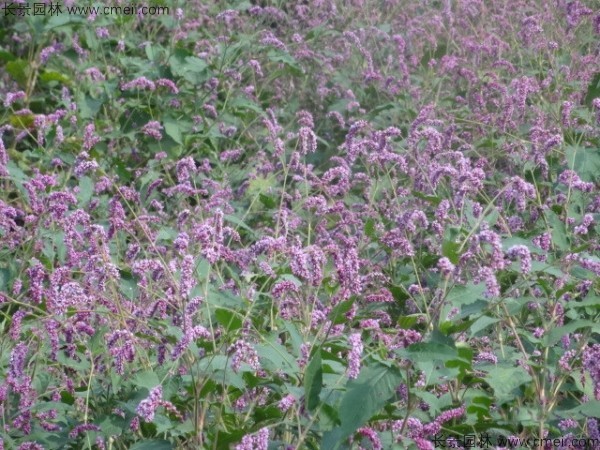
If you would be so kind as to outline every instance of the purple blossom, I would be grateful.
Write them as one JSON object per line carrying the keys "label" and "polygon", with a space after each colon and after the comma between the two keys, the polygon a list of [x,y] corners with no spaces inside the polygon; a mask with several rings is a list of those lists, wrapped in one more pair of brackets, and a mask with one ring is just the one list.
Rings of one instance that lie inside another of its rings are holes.
{"label": "purple blossom", "polygon": [[23,310],[18,310],[13,314],[10,328],[9,335],[14,341],[18,341],[20,337],[22,321],[26,314]]}
{"label": "purple blossom", "polygon": [[580,225],[574,227],[574,234],[579,235],[587,235],[589,226],[593,223],[594,219],[592,214],[585,214]]}
{"label": "purple blossom", "polygon": [[28,441],[21,444],[17,448],[17,450],[45,450],[44,446],[41,445],[32,441]]}
{"label": "purple blossom", "polygon": [[4,102],[4,106],[5,108],[9,108],[12,104],[19,100],[23,99],[27,96],[26,95],[24,91],[19,91],[15,92],[11,92],[7,93]]}
{"label": "purple blossom", "polygon": [[442,257],[438,262],[438,269],[439,267],[441,273],[446,277],[450,276],[455,270],[456,269],[454,265],[450,261],[447,257]]}
{"label": "purple blossom", "polygon": [[62,50],[63,48],[62,44],[56,43],[52,45],[44,48],[40,51],[40,62],[42,65],[47,63],[51,55],[58,52]]}
{"label": "purple blossom", "polygon": [[25,367],[26,359],[28,351],[28,346],[23,342],[19,342],[13,349],[10,354],[9,366],[8,373],[8,381],[11,385],[15,386],[20,384],[22,379],[25,377],[24,371]]}
{"label": "purple blossom", "polygon": [[578,190],[585,192],[592,192],[594,188],[594,183],[589,182],[585,182],[581,180],[576,172],[572,170],[564,170],[560,175],[558,179],[559,182],[566,185]]}
{"label": "purple blossom", "polygon": [[69,434],[70,439],[74,439],[80,434],[84,433],[88,431],[96,431],[101,432],[101,428],[97,425],[88,423],[87,424],[83,424],[77,425]]}
{"label": "purple blossom", "polygon": [[95,67],[85,69],[84,73],[89,77],[91,81],[96,81],[94,82],[100,81],[104,81],[105,77],[100,70]]}
{"label": "purple blossom", "polygon": [[477,363],[483,363],[487,362],[488,363],[497,364],[498,360],[497,356],[495,355],[491,352],[479,352],[475,359],[476,364]]}
{"label": "purple blossom", "polygon": [[156,88],[156,84],[150,80],[145,77],[139,77],[129,82],[125,83],[121,85],[121,90],[130,90],[137,89],[154,91]]}
{"label": "purple blossom", "polygon": [[509,258],[519,258],[521,262],[521,270],[524,274],[528,274],[531,270],[531,263],[532,265],[531,255],[529,250],[526,246],[522,245],[514,245],[508,249],[507,254]]}
{"label": "purple blossom", "polygon": [[382,443],[377,433],[373,428],[367,427],[362,427],[357,430],[357,433],[367,439],[370,443],[373,450],[382,450],[383,448]]}
{"label": "purple blossom", "polygon": [[348,338],[348,342],[351,346],[350,351],[348,355],[348,362],[347,375],[349,379],[354,379],[358,378],[359,373],[361,364],[361,357],[363,350],[363,345],[361,335],[360,333],[353,333]]}
{"label": "purple blossom", "polygon": [[235,446],[235,450],[267,450],[268,446],[270,431],[268,428],[264,427],[255,434],[251,435],[245,435],[242,440],[239,444]]}
{"label": "purple blossom", "polygon": [[146,422],[152,422],[154,418],[156,410],[161,404],[163,392],[161,384],[150,390],[149,396],[145,399],[140,402],[136,409],[136,413]]}
{"label": "purple blossom", "polygon": [[95,124],[91,123],[86,126],[84,132],[84,137],[83,148],[85,151],[89,151],[96,144],[101,141],[100,137],[96,135],[95,130]]}
{"label": "purple blossom", "polygon": [[600,400],[600,344],[594,344],[594,345],[586,347],[583,352],[582,360],[583,366],[589,373],[593,383],[594,387],[594,394],[596,400]]}
{"label": "purple blossom", "polygon": [[483,267],[479,269],[478,276],[484,281],[486,286],[486,290],[484,294],[487,298],[494,297],[498,297],[501,295],[499,286],[493,269],[489,267]]}
{"label": "purple blossom", "polygon": [[120,375],[125,374],[125,363],[128,362],[130,363],[134,361],[136,352],[135,348],[136,339],[135,335],[128,330],[117,330],[106,335],[106,341],[109,352],[114,357],[114,362],[115,372]]}
{"label": "purple blossom", "polygon": [[309,153],[314,153],[317,148],[317,137],[311,128],[304,126],[299,129],[299,139],[301,151],[301,155],[306,155]]}
{"label": "purple blossom", "polygon": [[107,28],[105,27],[98,27],[95,29],[96,35],[97,37],[101,39],[106,39],[110,37],[110,34]]}
{"label": "purple blossom", "polygon": [[509,180],[508,187],[504,192],[504,197],[508,200],[514,200],[517,206],[517,211],[522,212],[525,210],[527,200],[536,200],[536,192],[535,187],[518,176],[514,176]]}
{"label": "purple blossom", "polygon": [[241,339],[230,346],[228,352],[233,353],[232,360],[232,370],[237,373],[240,369],[243,362],[249,364],[252,368],[256,370],[260,369],[260,363],[255,349],[247,342]]}
{"label": "purple blossom", "polygon": [[142,127],[142,131],[145,135],[153,138],[157,140],[161,140],[162,139],[162,135],[161,131],[163,128],[159,121],[150,121]]}
{"label": "purple blossom", "polygon": [[288,394],[279,401],[278,406],[281,411],[284,412],[288,411],[296,402],[296,400],[294,396],[290,394]]}
{"label": "purple blossom", "polygon": [[178,94],[179,90],[175,83],[171,80],[163,78],[156,80],[156,86],[165,87],[170,90],[171,94]]}
{"label": "purple blossom", "polygon": [[195,280],[193,274],[195,267],[195,261],[193,255],[186,255],[181,263],[181,268],[180,291],[182,296],[187,297],[190,293],[195,284]]}
{"label": "purple blossom", "polygon": [[548,233],[543,233],[543,234],[536,237],[532,240],[532,242],[543,250],[546,251],[550,250],[551,245],[552,243],[552,239],[550,234]]}

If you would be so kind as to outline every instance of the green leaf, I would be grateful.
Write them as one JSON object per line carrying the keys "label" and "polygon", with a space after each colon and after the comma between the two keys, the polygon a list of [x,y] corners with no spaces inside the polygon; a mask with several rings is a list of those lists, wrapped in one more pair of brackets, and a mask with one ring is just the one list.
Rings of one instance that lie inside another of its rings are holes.
{"label": "green leaf", "polygon": [[235,98],[230,102],[230,106],[234,109],[241,110],[250,110],[255,112],[259,114],[263,114],[264,113],[263,109],[254,102],[246,98],[240,96]]}
{"label": "green leaf", "polygon": [[[235,373],[231,368],[229,364],[229,357],[224,355],[217,355],[201,359],[196,366],[198,371],[202,374],[213,380],[217,383],[227,386],[232,386],[239,389],[245,389],[245,383],[241,373]],[[244,367],[242,364],[242,371]]]}
{"label": "green leaf", "polygon": [[162,227],[158,232],[156,236],[156,240],[172,241],[173,240],[177,237],[178,233],[176,229],[169,227]]}
{"label": "green leaf", "polygon": [[600,325],[595,322],[588,320],[577,320],[560,327],[554,327],[544,336],[542,341],[544,346],[550,347],[556,344],[562,337],[566,335],[582,328],[590,327],[594,330],[598,330],[600,327]]}
{"label": "green leaf", "polygon": [[295,359],[284,346],[277,342],[275,342],[273,338],[265,343],[256,345],[255,348],[262,361],[262,366],[267,370],[281,370],[291,376],[295,376],[298,372],[299,368]]}
{"label": "green leaf", "polygon": [[269,209],[272,209],[278,207],[277,200],[270,196],[268,196],[262,193],[259,194],[259,199],[264,206]]}
{"label": "green leaf", "polygon": [[485,380],[494,391],[498,404],[502,404],[508,401],[515,399],[516,395],[513,391],[522,385],[531,382],[532,378],[522,367],[508,367],[494,366],[486,376]]}
{"label": "green leaf", "polygon": [[85,206],[91,199],[94,193],[94,183],[90,177],[85,176],[80,179],[79,186],[79,191],[77,195],[78,204],[79,208]]}
{"label": "green leaf", "polygon": [[347,322],[345,315],[351,309],[353,304],[355,300],[351,299],[346,301],[341,302],[335,306],[329,314],[328,317],[332,322],[333,325],[336,325]]}
{"label": "green leaf", "polygon": [[99,111],[101,107],[104,102],[104,98],[99,99],[95,99],[83,93],[79,93],[77,96],[77,106],[80,116],[85,119],[90,119],[94,118]]}
{"label": "green leaf", "polygon": [[20,87],[25,87],[27,83],[28,75],[28,62],[22,59],[16,59],[11,61],[6,64],[6,72],[18,83]]}
{"label": "green leaf", "polygon": [[136,280],[132,278],[130,274],[125,274],[127,275],[122,274],[119,284],[119,290],[124,296],[130,300],[133,300],[138,297],[139,293],[139,288]]}
{"label": "green leaf", "polygon": [[471,325],[470,330],[471,336],[475,336],[478,332],[483,330],[493,324],[498,322],[499,319],[487,316],[483,316],[478,319]]}
{"label": "green leaf", "polygon": [[403,378],[399,370],[394,367],[388,367],[377,362],[368,366],[363,367],[358,378],[348,382],[346,392],[339,407],[341,426],[324,434],[321,448],[337,450],[340,445],[360,427],[376,414],[382,412],[383,408],[394,395]]}
{"label": "green leaf", "polygon": [[573,168],[583,181],[595,181],[599,179],[600,175],[600,148],[586,148],[575,146],[568,146],[565,150],[568,166]]}
{"label": "green leaf", "polygon": [[16,55],[15,57],[12,53],[2,50],[0,50],[0,61],[8,62],[13,61],[16,59]]}
{"label": "green leaf", "polygon": [[583,417],[597,417],[598,411],[600,411],[600,400],[590,400],[585,403],[567,411],[556,412],[556,414],[562,417],[579,419]]}
{"label": "green leaf", "polygon": [[208,64],[203,60],[195,56],[192,56],[191,52],[185,51],[187,50],[177,49],[169,59],[169,63],[172,71],[175,74],[182,77],[194,85],[202,82],[209,78],[208,69]]}
{"label": "green leaf", "polygon": [[375,229],[375,223],[374,219],[370,218],[366,220],[364,227],[364,231],[365,235],[369,237],[372,241],[376,241],[377,237]]}
{"label": "green leaf", "polygon": [[600,72],[597,72],[588,86],[585,99],[585,103],[590,107],[592,107],[592,101],[596,98],[600,97]]}
{"label": "green leaf", "polygon": [[166,134],[174,140],[177,144],[183,144],[181,130],[178,121],[169,116],[164,118],[163,123]]}
{"label": "green leaf", "polygon": [[234,331],[240,329],[242,326],[242,319],[239,314],[227,309],[218,308],[215,312],[215,316],[217,320],[225,330],[226,331]]}
{"label": "green leaf", "polygon": [[[223,217],[225,221],[232,223],[238,227],[243,229],[249,232],[253,235],[256,231],[250,227],[244,222],[236,216],[227,214],[223,216]],[[237,227],[236,230],[237,232]]]}
{"label": "green leaf", "polygon": [[169,441],[163,440],[142,440],[144,441],[139,441],[130,447],[129,446],[129,450],[171,450],[175,447]]}
{"label": "green leaf", "polygon": [[282,51],[276,50],[271,50],[268,54],[269,60],[273,62],[279,63],[283,63],[287,68],[292,75],[299,76],[303,73],[302,69],[294,57],[289,54]]}
{"label": "green leaf", "polygon": [[57,71],[49,70],[45,70],[40,76],[40,80],[44,82],[57,81],[65,84],[69,84],[71,80],[68,76]]}
{"label": "green leaf", "polygon": [[134,379],[134,383],[136,386],[150,390],[159,385],[160,381],[158,377],[155,372],[149,370],[136,374]]}
{"label": "green leaf", "polygon": [[448,361],[457,358],[457,350],[449,345],[433,342],[421,342],[410,345],[406,350],[414,362],[424,361]]}
{"label": "green leaf", "polygon": [[88,23],[86,19],[82,16],[78,16],[71,14],[58,14],[50,17],[44,28],[47,31],[59,27],[66,25],[73,24],[83,24]]}
{"label": "green leaf", "polygon": [[307,367],[304,378],[305,402],[306,407],[309,411],[313,411],[319,404],[319,397],[323,384],[323,374],[321,354],[321,350],[317,348],[317,351],[313,354],[310,362]]}
{"label": "green leaf", "polygon": [[486,286],[482,283],[477,285],[470,283],[464,286],[457,285],[449,292],[447,299],[448,303],[454,307],[458,307],[474,303],[478,300],[483,299],[483,294]]}

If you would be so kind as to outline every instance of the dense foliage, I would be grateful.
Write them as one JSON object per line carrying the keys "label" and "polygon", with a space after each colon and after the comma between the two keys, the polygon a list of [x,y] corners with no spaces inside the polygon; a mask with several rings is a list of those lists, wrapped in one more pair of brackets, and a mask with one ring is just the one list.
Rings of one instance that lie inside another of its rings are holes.
{"label": "dense foliage", "polygon": [[0,441],[4,449],[429,449],[440,446],[468,447],[465,436],[475,436],[475,448],[518,448],[517,437],[529,448],[600,448],[600,257],[600,13],[594,0],[468,0],[162,1],[163,14],[110,14],[66,11],[59,13],[0,16]]}

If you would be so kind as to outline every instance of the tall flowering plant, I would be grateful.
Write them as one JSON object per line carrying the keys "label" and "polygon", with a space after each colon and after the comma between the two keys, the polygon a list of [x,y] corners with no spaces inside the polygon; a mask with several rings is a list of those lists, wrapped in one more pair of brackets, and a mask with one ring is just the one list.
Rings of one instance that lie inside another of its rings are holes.
{"label": "tall flowering plant", "polygon": [[0,34],[0,346],[0,447],[19,449],[87,448],[336,449],[433,448],[438,444],[467,447],[466,437],[478,433],[480,445],[561,440],[567,449],[600,446],[596,414],[600,397],[598,325],[599,276],[600,70],[597,53],[600,17],[592,1],[554,2],[543,7],[531,1],[386,2],[329,0],[309,2],[166,2],[162,14],[109,14],[96,5],[43,16],[22,3]]}

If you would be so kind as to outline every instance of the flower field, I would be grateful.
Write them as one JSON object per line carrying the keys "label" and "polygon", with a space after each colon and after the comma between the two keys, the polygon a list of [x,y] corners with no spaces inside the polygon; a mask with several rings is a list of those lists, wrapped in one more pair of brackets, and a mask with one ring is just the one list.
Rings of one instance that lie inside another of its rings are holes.
{"label": "flower field", "polygon": [[3,3],[0,21],[0,449],[223,450],[356,450],[460,448],[600,449],[600,5],[594,0],[298,0],[155,1],[149,4],[63,2]]}

